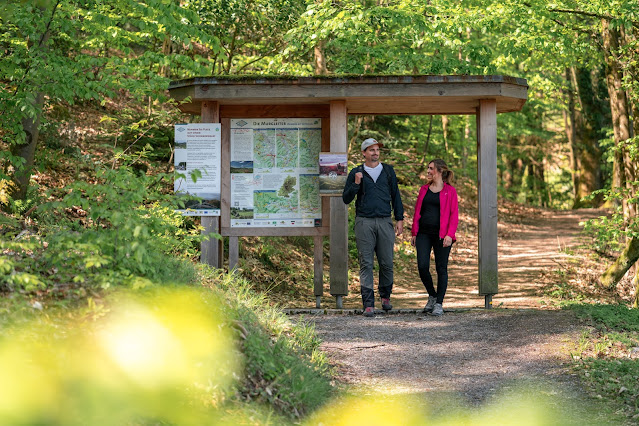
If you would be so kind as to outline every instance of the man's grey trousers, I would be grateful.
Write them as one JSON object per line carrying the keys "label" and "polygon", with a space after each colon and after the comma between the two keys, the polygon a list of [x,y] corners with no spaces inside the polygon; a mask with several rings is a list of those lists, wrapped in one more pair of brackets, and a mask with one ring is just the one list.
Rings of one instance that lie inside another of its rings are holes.
{"label": "man's grey trousers", "polygon": [[383,218],[374,218],[356,217],[354,227],[360,267],[360,282],[363,307],[374,307],[375,300],[374,293],[374,280],[373,271],[375,254],[377,258],[379,266],[379,282],[378,286],[380,298],[390,298],[393,284],[393,262],[395,235],[394,225],[391,217]]}

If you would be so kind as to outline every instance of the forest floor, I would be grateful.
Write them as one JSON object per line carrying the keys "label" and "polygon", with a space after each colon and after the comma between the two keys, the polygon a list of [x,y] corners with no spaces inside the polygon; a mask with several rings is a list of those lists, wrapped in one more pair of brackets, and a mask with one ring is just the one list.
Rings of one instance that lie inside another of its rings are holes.
{"label": "forest floor", "polygon": [[[416,395],[431,400],[436,393],[441,414],[453,405],[478,406],[523,384],[531,385],[527,392],[549,396],[556,409],[573,414],[576,423],[583,422],[586,415],[593,421],[586,424],[609,422],[604,414],[592,414],[583,404],[592,405],[592,400],[583,392],[569,368],[571,351],[586,327],[570,311],[560,310],[548,295],[557,289],[557,277],[552,274],[567,275],[586,261],[577,254],[584,242],[580,234],[582,221],[606,214],[600,210],[545,211],[535,209],[535,215],[522,214],[519,221],[512,218],[499,225],[499,293],[493,297],[493,309],[484,310],[484,297],[477,294],[477,255],[469,244],[477,244],[469,237],[473,230],[461,229],[460,244],[453,250],[449,270],[450,283],[444,305],[446,312],[441,318],[419,314],[379,314],[372,319],[358,315],[304,315],[304,319],[314,323],[324,349],[338,370],[338,380],[366,393],[382,392]],[[421,309],[427,298],[415,267],[400,263],[400,269],[396,271],[396,284],[392,298],[394,308]],[[347,306],[361,309],[359,299],[354,295],[347,299]]]}

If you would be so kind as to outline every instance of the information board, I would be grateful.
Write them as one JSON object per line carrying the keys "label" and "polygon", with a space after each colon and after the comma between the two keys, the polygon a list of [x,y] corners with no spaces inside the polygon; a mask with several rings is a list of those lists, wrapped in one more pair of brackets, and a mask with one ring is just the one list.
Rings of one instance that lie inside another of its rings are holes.
{"label": "information board", "polygon": [[321,227],[321,199],[319,193],[319,155],[321,148],[321,118],[277,118],[255,119],[244,119],[231,119],[230,140],[230,168],[231,178],[230,221],[231,227]]}
{"label": "information board", "polygon": [[203,216],[220,216],[221,198],[221,123],[216,123],[175,124],[175,139],[174,162],[176,177],[174,184],[174,190],[176,194],[190,195],[198,197],[202,200],[190,200],[185,203],[186,210],[180,210],[184,215]]}

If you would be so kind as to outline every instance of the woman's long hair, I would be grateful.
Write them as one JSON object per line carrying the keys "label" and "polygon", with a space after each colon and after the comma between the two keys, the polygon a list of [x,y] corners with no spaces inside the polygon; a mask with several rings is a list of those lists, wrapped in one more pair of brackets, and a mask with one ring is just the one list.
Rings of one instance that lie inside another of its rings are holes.
{"label": "woman's long hair", "polygon": [[[448,184],[452,183],[454,177],[454,173],[448,168],[444,160],[440,159],[435,159],[427,164],[433,164],[437,170],[437,171],[441,173],[443,182]],[[428,184],[432,184],[432,181],[429,181]]]}

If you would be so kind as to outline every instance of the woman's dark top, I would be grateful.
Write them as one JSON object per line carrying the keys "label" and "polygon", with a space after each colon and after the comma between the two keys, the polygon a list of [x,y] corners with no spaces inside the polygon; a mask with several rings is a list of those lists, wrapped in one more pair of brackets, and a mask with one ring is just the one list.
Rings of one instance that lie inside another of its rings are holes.
{"label": "woman's dark top", "polygon": [[434,234],[439,235],[440,221],[440,201],[439,197],[440,193],[433,193],[429,188],[422,202],[419,221],[419,229],[418,233],[423,234]]}

